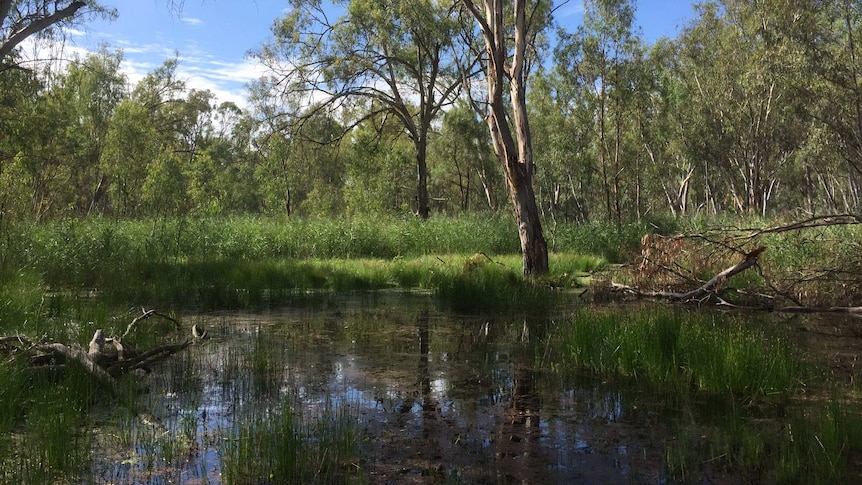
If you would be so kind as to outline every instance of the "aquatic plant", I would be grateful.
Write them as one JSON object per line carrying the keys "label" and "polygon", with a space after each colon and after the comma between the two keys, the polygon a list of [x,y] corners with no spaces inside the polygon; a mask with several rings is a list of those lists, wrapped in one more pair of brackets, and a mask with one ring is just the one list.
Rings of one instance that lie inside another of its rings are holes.
{"label": "aquatic plant", "polygon": [[342,483],[359,476],[358,455],[358,434],[353,427],[354,418],[343,408],[329,410],[311,421],[294,412],[290,401],[285,401],[279,407],[265,411],[247,412],[228,429],[224,430],[221,439],[223,444],[220,457],[222,473],[226,484],[273,483]]}
{"label": "aquatic plant", "polygon": [[615,375],[635,379],[653,387],[686,393],[692,390],[709,393],[728,394],[742,400],[768,395],[790,393],[812,375],[785,339],[748,326],[741,320],[707,313],[660,307],[645,307],[636,311],[623,311],[611,309],[584,310],[576,313],[564,338],[571,365],[602,374]]}

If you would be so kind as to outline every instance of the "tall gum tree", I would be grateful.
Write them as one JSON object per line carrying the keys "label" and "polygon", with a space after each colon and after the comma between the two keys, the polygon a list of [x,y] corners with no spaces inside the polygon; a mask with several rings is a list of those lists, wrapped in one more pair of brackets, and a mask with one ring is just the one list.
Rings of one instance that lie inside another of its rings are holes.
{"label": "tall gum tree", "polygon": [[[287,99],[283,106],[295,105],[281,113],[294,126],[314,116],[322,109],[345,118],[345,113],[359,113],[352,122],[345,122],[346,133],[365,120],[384,114],[399,120],[413,145],[416,162],[416,212],[425,219],[429,216],[427,153],[428,136],[435,118],[443,108],[454,102],[463,83],[462,73],[476,63],[467,43],[460,41],[460,35],[470,31],[463,28],[455,3],[445,0],[338,0],[331,2],[316,0],[291,0],[291,10],[273,26],[274,39],[252,54],[270,68],[272,74],[264,80],[276,98],[305,98],[306,104]],[[334,12],[340,17],[331,20]]]}
{"label": "tall gum tree", "polygon": [[[527,83],[531,64],[529,49],[550,18],[549,5],[543,1],[515,0],[512,10],[506,8],[504,0],[483,0],[479,6],[472,0],[460,0],[478,24],[484,42],[487,89],[487,108],[486,119],[496,155],[504,171],[518,229],[523,258],[523,273],[528,276],[544,274],[548,271],[548,252],[533,186],[533,178],[535,171],[530,129],[527,113]],[[511,27],[506,25],[507,16],[512,23]]]}

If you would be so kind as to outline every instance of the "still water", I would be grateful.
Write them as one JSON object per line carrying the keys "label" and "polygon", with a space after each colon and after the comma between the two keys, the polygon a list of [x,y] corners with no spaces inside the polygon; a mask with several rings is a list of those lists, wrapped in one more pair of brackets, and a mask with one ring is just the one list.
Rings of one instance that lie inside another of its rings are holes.
{"label": "still water", "polygon": [[[186,316],[183,323],[187,329],[195,322],[208,328],[208,339],[161,364],[139,382],[138,405],[149,410],[160,423],[153,426],[134,416],[108,418],[94,446],[93,480],[97,483],[226,483],[225,455],[237,423],[253,414],[264,421],[284,402],[308,424],[323,416],[346,416],[356,436],[358,455],[348,464],[350,480],[368,483],[669,483],[664,467],[666,448],[685,424],[679,408],[657,396],[610,385],[594,377],[565,374],[550,343],[566,320],[565,311],[549,315],[460,315],[440,307],[432,297],[419,295],[371,295],[346,297],[329,296],[279,311]],[[262,476],[248,483],[289,483],[299,481],[298,477]],[[712,477],[704,476],[695,481],[710,482]]]}

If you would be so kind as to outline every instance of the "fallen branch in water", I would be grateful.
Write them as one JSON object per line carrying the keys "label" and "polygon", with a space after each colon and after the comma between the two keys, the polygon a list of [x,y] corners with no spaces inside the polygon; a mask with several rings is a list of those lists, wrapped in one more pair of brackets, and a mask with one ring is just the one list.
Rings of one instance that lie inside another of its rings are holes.
{"label": "fallen branch in water", "polygon": [[75,344],[68,345],[56,342],[33,342],[23,335],[0,336],[0,352],[5,352],[13,359],[27,359],[29,369],[34,370],[49,369],[55,371],[63,370],[70,363],[78,364],[88,373],[104,385],[113,393],[117,393],[115,377],[127,371],[147,367],[163,359],[188,347],[193,341],[204,337],[207,333],[195,326],[191,336],[178,343],[171,343],[140,351],[122,343],[122,339],[128,336],[140,322],[154,316],[159,316],[174,323],[177,329],[182,328],[177,320],[165,314],[152,310],[142,310],[142,314],[132,320],[121,337],[106,337],[102,328],[95,331],[86,351]]}
{"label": "fallen branch in water", "polygon": [[[121,337],[106,337],[103,329],[96,329],[86,351],[78,345],[42,341],[34,342],[22,335],[0,336],[0,354],[7,353],[9,363],[18,359],[27,360],[27,369],[32,372],[49,373],[64,372],[69,365],[78,365],[103,386],[113,399],[117,399],[121,394],[115,377],[131,370],[145,368],[186,348],[195,340],[205,338],[207,332],[195,325],[192,330],[192,335],[181,342],[160,345],[148,350],[140,351],[122,343],[122,339],[128,336],[140,322],[154,316],[159,316],[174,323],[177,330],[181,329],[179,322],[168,315],[152,310],[141,309],[142,314],[132,320]],[[130,410],[146,424],[153,426],[161,431],[165,431],[164,426],[150,413],[131,402]]]}

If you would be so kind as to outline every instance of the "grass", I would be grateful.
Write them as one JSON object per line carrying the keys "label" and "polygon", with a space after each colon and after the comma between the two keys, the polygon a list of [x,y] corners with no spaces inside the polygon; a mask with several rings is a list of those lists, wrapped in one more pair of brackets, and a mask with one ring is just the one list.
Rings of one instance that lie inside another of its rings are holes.
{"label": "grass", "polygon": [[74,483],[86,470],[89,464],[91,437],[86,425],[89,406],[97,396],[97,387],[86,371],[71,365],[61,377],[45,376],[28,377],[21,366],[6,363],[0,365],[4,378],[0,383],[0,405],[2,409],[0,420],[0,483]]}
{"label": "grass", "polygon": [[358,478],[359,438],[353,424],[355,417],[350,416],[343,408],[328,412],[313,420],[309,420],[294,412],[289,402],[284,402],[278,408],[247,414],[235,421],[232,427],[224,432],[222,438],[223,445],[221,456],[223,478],[227,484],[278,483],[346,483],[352,478]]}
{"label": "grass", "polygon": [[706,474],[726,473],[741,477],[743,482],[753,483],[826,484],[859,482],[859,471],[855,464],[862,449],[862,420],[858,406],[834,397],[825,402],[798,409],[783,410],[784,416],[767,419],[752,416],[742,407],[735,408],[722,416],[721,422],[711,426],[682,424],[675,444],[666,449],[666,461],[668,472],[676,481],[683,483],[696,482]]}
{"label": "grass", "polygon": [[575,315],[571,326],[563,337],[569,365],[603,375],[614,375],[644,382],[651,388],[687,394],[692,390],[717,395],[727,395],[740,400],[749,400],[762,396],[790,394],[813,375],[786,340],[750,327],[744,320],[713,314],[672,309],[646,307],[637,311],[583,310]]}
{"label": "grass", "polygon": [[[585,309],[577,312],[561,336],[560,346],[563,364],[569,371],[584,372],[622,381],[656,395],[665,403],[702,403],[714,417],[712,422],[692,422],[684,416],[679,417],[678,439],[666,449],[666,464],[669,475],[681,483],[698,482],[713,472],[726,473],[750,482],[805,483],[842,483],[849,479],[851,458],[862,452],[862,416],[858,405],[841,398],[837,392],[821,401],[815,396],[823,392],[823,382],[818,382],[818,373],[782,335],[753,324],[752,320],[701,311],[694,312],[662,307]],[[797,403],[804,389],[807,399]]]}
{"label": "grass", "polygon": [[[10,226],[0,250],[0,259],[9,291],[32,291],[28,302],[49,292],[71,295],[95,290],[101,300],[114,307],[130,305],[207,309],[275,306],[291,301],[299,293],[311,290],[346,291],[371,291],[385,289],[434,291],[460,308],[476,301],[476,309],[506,309],[533,304],[552,295],[545,287],[570,287],[585,284],[589,273],[606,265],[603,256],[586,256],[560,248],[551,258],[551,276],[537,283],[522,279],[517,234],[509,218],[435,218],[423,222],[413,218],[317,220],[240,217],[227,219],[120,221],[96,219]],[[25,311],[21,310],[14,320],[23,320]],[[598,241],[596,237],[585,236],[581,240]],[[587,227],[585,232],[595,232],[597,227]]]}

